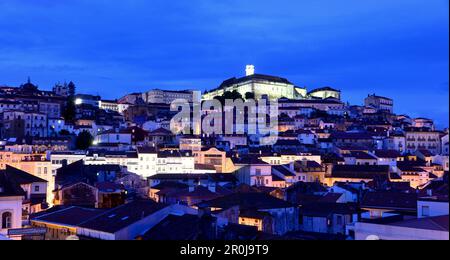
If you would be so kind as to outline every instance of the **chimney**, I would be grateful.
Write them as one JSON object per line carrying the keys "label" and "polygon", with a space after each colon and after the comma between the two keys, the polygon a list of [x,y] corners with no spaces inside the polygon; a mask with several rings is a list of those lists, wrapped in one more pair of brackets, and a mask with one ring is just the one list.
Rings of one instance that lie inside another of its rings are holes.
{"label": "chimney", "polygon": [[255,74],[255,66],[253,65],[247,65],[246,68],[246,76],[250,76]]}

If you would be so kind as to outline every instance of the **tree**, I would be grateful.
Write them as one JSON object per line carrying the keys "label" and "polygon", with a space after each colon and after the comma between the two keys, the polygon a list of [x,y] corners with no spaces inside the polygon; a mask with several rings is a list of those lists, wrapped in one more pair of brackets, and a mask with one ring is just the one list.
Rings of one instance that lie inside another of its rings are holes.
{"label": "tree", "polygon": [[66,136],[70,135],[70,132],[68,130],[62,129],[59,133],[60,136]]}
{"label": "tree", "polygon": [[69,97],[71,97],[75,96],[76,88],[75,84],[71,81],[70,82],[68,85],[68,90],[69,88],[68,94],[69,92]]}
{"label": "tree", "polygon": [[235,100],[239,99],[243,99],[242,95],[237,91],[235,90],[231,92],[229,91],[225,92],[223,96],[225,100],[230,99],[234,101]]}
{"label": "tree", "polygon": [[76,116],[76,111],[75,98],[76,97],[73,96],[69,97],[65,107],[64,108],[62,114],[66,122],[72,122],[74,121]]}
{"label": "tree", "polygon": [[80,133],[76,139],[76,145],[77,149],[82,150],[87,150],[92,144],[94,139],[92,135],[87,131],[84,131]]}
{"label": "tree", "polygon": [[255,99],[255,94],[252,92],[248,92],[245,94],[245,98],[246,100]]}
{"label": "tree", "polygon": [[232,101],[239,99],[243,99],[242,95],[237,91],[236,90],[232,92],[230,91],[225,92],[222,96],[217,96],[213,99],[219,100],[223,106],[224,104],[225,106],[225,101],[228,100],[234,100]]}

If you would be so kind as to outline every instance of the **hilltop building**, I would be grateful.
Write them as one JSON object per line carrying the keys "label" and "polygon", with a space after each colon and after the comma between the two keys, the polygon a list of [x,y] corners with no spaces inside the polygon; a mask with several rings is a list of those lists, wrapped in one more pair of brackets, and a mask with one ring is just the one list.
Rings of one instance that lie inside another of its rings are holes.
{"label": "hilltop building", "polygon": [[298,99],[305,98],[307,94],[306,89],[298,87],[285,78],[260,74],[255,74],[255,67],[249,64],[246,68],[246,76],[239,78],[234,77],[224,81],[219,87],[204,94],[203,97],[204,100],[211,100],[218,96],[222,96],[225,92],[229,92],[238,91],[244,98],[247,93],[253,93],[256,99],[264,98],[275,99],[285,98],[292,99]]}
{"label": "hilltop building", "polygon": [[374,94],[373,95],[369,95],[365,100],[365,106],[370,107],[372,107],[379,111],[383,111],[388,112],[392,114],[394,111],[394,101],[391,99],[386,97],[378,96]]}

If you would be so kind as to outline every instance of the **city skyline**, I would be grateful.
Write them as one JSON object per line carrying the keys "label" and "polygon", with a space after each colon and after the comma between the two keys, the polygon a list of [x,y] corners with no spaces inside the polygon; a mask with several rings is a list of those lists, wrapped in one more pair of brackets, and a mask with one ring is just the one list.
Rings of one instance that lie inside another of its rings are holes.
{"label": "city skyline", "polygon": [[151,241],[161,253],[163,249],[152,241],[160,241],[170,248],[163,254],[178,256],[274,256],[287,251],[285,240],[300,245],[305,241],[448,240],[449,236],[449,49],[449,0],[344,0],[283,0],[198,0],[60,1],[0,0],[0,242],[8,240],[19,241],[58,240]]}
{"label": "city skyline", "polygon": [[[343,91],[343,99],[353,104],[362,104],[364,98],[373,93],[393,98],[396,102],[396,113],[434,119],[440,128],[448,127],[448,22],[448,1],[399,1],[395,3],[374,1],[362,4],[354,1],[345,6],[325,1],[315,4],[291,3],[281,6],[271,1],[264,1],[256,5],[246,1],[229,1],[225,4],[200,1],[188,4],[177,1],[169,4],[159,1],[149,4],[142,1],[110,5],[100,2],[75,1],[71,3],[42,2],[38,4],[21,1],[2,1],[0,7],[4,10],[0,21],[7,26],[0,27],[0,33],[6,36],[0,42],[0,84],[16,86],[26,81],[28,75],[40,88],[50,89],[57,81],[74,80],[80,93],[98,94],[107,99],[114,99],[130,92],[141,92],[156,88],[175,90],[186,89],[205,90],[215,88],[226,78],[243,76],[245,64],[256,64],[258,73],[285,77],[298,85],[311,89],[329,85]],[[271,10],[275,10],[272,18],[268,15]],[[74,16],[67,16],[69,9]]]}

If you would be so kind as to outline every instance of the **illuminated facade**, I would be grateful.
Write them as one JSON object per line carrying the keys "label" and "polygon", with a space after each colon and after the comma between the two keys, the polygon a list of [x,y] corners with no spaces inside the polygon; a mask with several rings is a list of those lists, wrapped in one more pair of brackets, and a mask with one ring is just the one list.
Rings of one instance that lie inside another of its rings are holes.
{"label": "illuminated facade", "polygon": [[341,91],[339,90],[334,89],[330,87],[323,87],[325,88],[321,88],[313,90],[308,93],[309,96],[313,98],[325,99],[330,98],[334,98],[340,100],[341,98]]}
{"label": "illuminated facade", "polygon": [[284,78],[259,74],[255,74],[254,67],[250,64],[246,69],[246,76],[239,78],[232,78],[223,82],[218,88],[204,94],[203,97],[204,100],[211,100],[218,96],[222,96],[225,92],[230,92],[237,91],[245,98],[247,93],[254,93],[256,100],[265,97],[272,99],[278,99],[283,98],[294,99],[298,99],[306,97],[306,90],[302,88],[297,87],[291,82]]}
{"label": "illuminated facade", "polygon": [[54,177],[52,173],[52,166],[51,161],[47,160],[45,154],[39,154],[17,153],[4,151],[0,151],[0,170],[5,169],[8,165],[23,171],[27,173],[47,181],[47,203],[51,203],[53,201],[53,197],[52,192],[55,186],[55,181]]}
{"label": "illuminated facade", "polygon": [[187,91],[189,90],[181,91],[175,91],[163,90],[155,89],[142,94],[142,98],[146,103],[163,104],[171,104],[174,100],[181,99],[187,100],[189,103],[193,102],[193,91]]}

